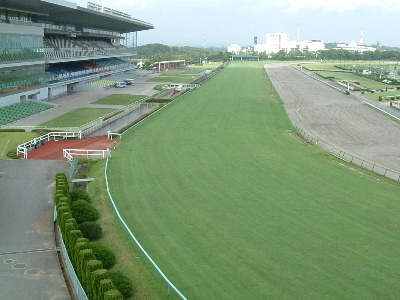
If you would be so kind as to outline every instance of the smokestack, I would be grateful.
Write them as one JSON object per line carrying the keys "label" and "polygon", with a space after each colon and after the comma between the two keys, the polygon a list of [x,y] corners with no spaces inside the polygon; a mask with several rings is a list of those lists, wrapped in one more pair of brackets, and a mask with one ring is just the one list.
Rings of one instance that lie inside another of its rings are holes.
{"label": "smokestack", "polygon": [[300,23],[298,20],[297,25],[297,41],[300,42]]}
{"label": "smokestack", "polygon": [[364,46],[364,33],[363,28],[361,28],[360,37],[360,44],[358,45],[363,46]]}

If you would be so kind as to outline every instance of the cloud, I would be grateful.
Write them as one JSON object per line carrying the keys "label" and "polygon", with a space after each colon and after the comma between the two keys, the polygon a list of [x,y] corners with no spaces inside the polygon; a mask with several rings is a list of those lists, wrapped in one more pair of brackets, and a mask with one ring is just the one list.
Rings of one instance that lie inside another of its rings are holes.
{"label": "cloud", "polygon": [[400,10],[400,0],[350,0],[292,0],[282,0],[278,1],[270,0],[263,0],[262,2],[264,7],[268,7],[275,6],[273,7],[283,8],[289,11],[296,11],[308,9],[309,10],[314,10],[337,11],[341,12],[350,11],[354,11],[360,8],[367,7],[372,9],[383,10],[389,10],[391,11],[396,10]]}

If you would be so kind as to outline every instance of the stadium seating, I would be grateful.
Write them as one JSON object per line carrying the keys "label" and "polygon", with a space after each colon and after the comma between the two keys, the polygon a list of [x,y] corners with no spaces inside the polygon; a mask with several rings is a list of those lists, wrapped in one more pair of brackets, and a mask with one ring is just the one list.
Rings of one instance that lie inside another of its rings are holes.
{"label": "stadium seating", "polygon": [[87,85],[95,87],[105,88],[113,85],[117,81],[106,79],[103,79],[95,81],[88,83],[87,84]]}
{"label": "stadium seating", "polygon": [[32,101],[25,101],[27,102],[22,102],[2,107],[0,107],[0,125],[4,125],[6,124],[23,118],[37,113],[48,109],[54,107],[51,104],[42,102]]}

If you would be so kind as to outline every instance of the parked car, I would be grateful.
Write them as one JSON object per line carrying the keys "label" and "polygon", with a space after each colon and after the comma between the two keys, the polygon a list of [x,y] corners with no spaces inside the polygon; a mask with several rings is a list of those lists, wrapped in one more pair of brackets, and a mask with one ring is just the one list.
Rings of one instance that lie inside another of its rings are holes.
{"label": "parked car", "polygon": [[126,82],[117,82],[113,85],[117,88],[125,88],[127,86]]}
{"label": "parked car", "polygon": [[124,82],[128,85],[133,85],[133,83],[134,79],[125,79]]}

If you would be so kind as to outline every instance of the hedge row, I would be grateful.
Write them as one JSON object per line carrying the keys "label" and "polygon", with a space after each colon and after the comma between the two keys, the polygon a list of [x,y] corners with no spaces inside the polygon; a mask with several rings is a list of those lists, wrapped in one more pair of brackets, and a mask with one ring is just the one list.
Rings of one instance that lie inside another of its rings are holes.
{"label": "hedge row", "polygon": [[98,300],[120,300],[124,299],[123,295],[116,289],[114,284],[110,277],[108,269],[104,269],[102,261],[98,260],[91,247],[89,240],[83,236],[82,231],[78,229],[79,227],[77,220],[73,218],[71,206],[72,203],[69,191],[69,186],[67,178],[63,172],[56,175],[56,185],[55,198],[57,213],[57,221],[60,228],[67,252],[77,275],[89,299]]}

